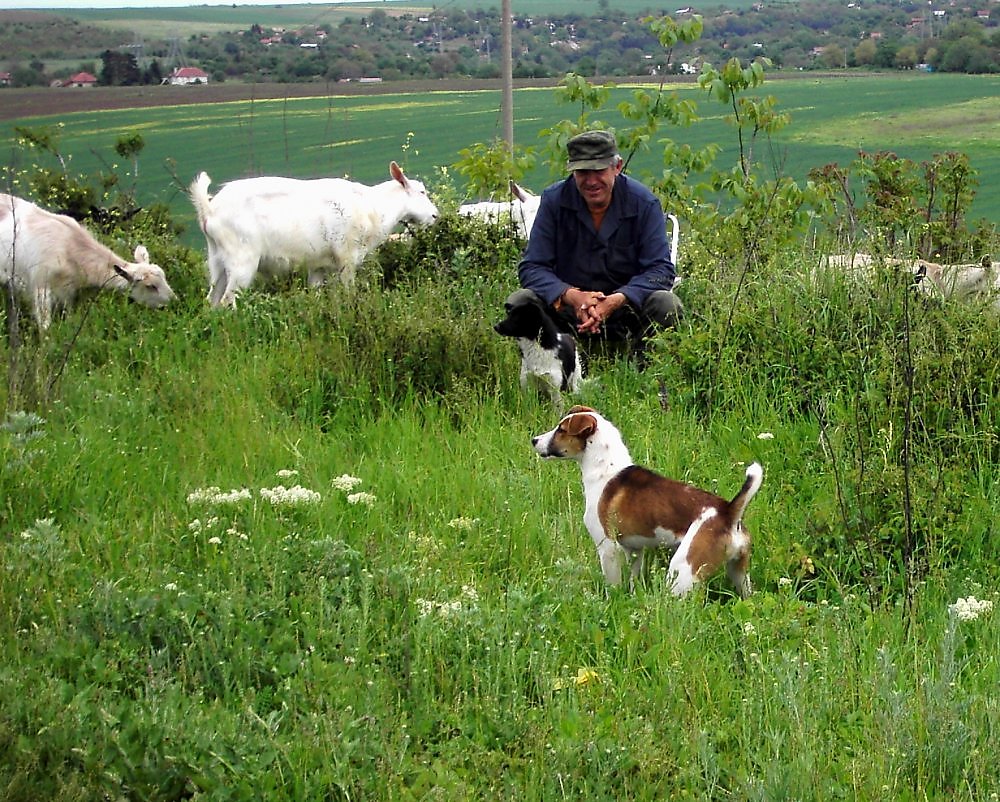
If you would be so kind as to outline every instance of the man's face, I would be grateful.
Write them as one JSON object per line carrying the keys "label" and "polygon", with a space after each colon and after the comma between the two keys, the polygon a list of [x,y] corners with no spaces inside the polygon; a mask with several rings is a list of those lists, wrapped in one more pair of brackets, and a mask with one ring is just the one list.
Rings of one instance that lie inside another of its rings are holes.
{"label": "man's face", "polygon": [[591,212],[604,210],[609,206],[616,176],[621,172],[621,161],[601,170],[577,170],[572,173],[577,187]]}

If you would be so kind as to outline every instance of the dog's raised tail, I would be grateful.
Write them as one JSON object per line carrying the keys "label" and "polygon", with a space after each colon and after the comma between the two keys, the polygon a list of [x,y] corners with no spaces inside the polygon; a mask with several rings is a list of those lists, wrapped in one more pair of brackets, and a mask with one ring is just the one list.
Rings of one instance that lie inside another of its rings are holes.
{"label": "dog's raised tail", "polygon": [[732,521],[740,521],[745,510],[761,486],[763,475],[762,467],[759,463],[755,462],[747,467],[745,481],[740,490],[730,503],[729,510]]}

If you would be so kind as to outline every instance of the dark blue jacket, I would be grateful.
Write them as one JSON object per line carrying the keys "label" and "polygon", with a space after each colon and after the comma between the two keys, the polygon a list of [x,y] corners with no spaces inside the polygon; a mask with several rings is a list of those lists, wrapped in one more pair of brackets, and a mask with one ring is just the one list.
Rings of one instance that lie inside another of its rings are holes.
{"label": "dark blue jacket", "polygon": [[661,203],[645,186],[620,174],[616,179],[610,206],[606,212],[599,231],[595,231],[590,213],[571,176],[544,189],[527,246],[517,269],[521,286],[535,291],[546,304],[553,304],[571,286],[585,290],[624,293],[631,305],[639,310],[651,291],[672,289],[675,276]]}

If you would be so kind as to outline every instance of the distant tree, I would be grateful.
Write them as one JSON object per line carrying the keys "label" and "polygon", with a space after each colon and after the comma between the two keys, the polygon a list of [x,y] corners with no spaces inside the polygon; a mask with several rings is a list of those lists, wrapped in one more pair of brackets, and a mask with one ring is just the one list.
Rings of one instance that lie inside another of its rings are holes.
{"label": "distant tree", "polygon": [[916,47],[912,45],[905,45],[900,47],[896,54],[894,66],[900,69],[913,69],[918,62],[918,59]]}
{"label": "distant tree", "polygon": [[163,74],[161,66],[157,59],[153,59],[143,74],[143,83],[149,85],[160,85],[163,81]]}
{"label": "distant tree", "polygon": [[29,66],[15,65],[9,70],[11,73],[11,81],[13,85],[22,87],[43,85],[45,82],[45,78],[44,74]]}
{"label": "distant tree", "polygon": [[894,67],[898,44],[895,42],[882,39],[877,43],[874,64],[877,67],[888,69]]}
{"label": "distant tree", "polygon": [[973,36],[968,36],[949,43],[943,43],[945,48],[940,61],[939,67],[942,71],[953,72],[978,73],[985,73],[996,69],[996,62],[989,48],[984,45],[979,37]]}
{"label": "distant tree", "polygon": [[846,66],[846,53],[839,45],[834,43],[823,48],[822,59],[823,64],[830,68],[840,68]]}
{"label": "distant tree", "polygon": [[135,55],[128,53],[122,53],[110,50],[105,50],[101,57],[103,64],[100,77],[100,84],[111,86],[128,86],[141,84],[141,75]]}
{"label": "distant tree", "polygon": [[588,56],[581,58],[576,67],[575,72],[586,77],[591,77],[595,75],[596,71],[596,63],[592,57]]}
{"label": "distant tree", "polygon": [[870,39],[865,39],[856,46],[853,53],[854,63],[859,66],[868,66],[875,63],[876,49],[876,44],[874,40]]}

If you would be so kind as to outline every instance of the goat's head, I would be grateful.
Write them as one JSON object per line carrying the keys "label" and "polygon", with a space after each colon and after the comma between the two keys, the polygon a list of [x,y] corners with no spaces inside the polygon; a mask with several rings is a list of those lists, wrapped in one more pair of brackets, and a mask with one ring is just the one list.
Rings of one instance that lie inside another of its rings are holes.
{"label": "goat's head", "polygon": [[129,283],[129,296],[134,300],[150,308],[158,308],[164,306],[176,297],[166,278],[164,271],[157,265],[150,263],[148,251],[141,245],[136,248],[134,255],[135,262],[122,265],[114,265],[115,272]]}
{"label": "goat's head", "polygon": [[390,164],[390,175],[403,189],[403,205],[400,218],[401,222],[418,227],[430,226],[439,216],[438,209],[428,195],[422,182],[407,178],[397,163],[393,160]]}

